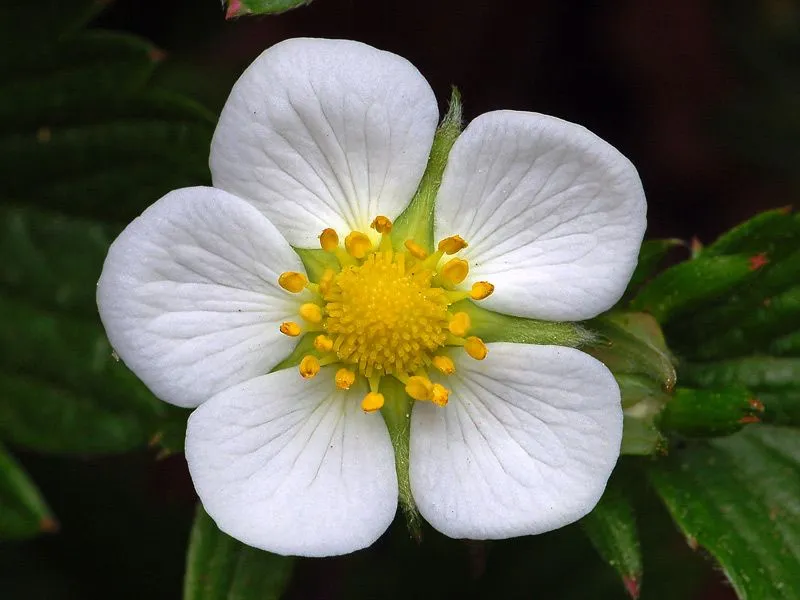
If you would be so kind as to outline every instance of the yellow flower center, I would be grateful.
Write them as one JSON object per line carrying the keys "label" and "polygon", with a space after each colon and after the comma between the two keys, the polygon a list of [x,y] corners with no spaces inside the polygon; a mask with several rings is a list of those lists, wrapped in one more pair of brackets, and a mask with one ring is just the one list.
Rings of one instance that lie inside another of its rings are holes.
{"label": "yellow flower center", "polygon": [[360,375],[369,382],[370,391],[362,401],[362,407],[367,413],[380,409],[385,399],[379,390],[382,376],[393,376],[405,384],[406,392],[415,400],[432,402],[440,406],[446,405],[450,393],[445,387],[430,381],[427,370],[434,369],[446,375],[455,373],[455,365],[450,357],[438,353],[446,346],[463,347],[469,356],[481,361],[486,355],[486,347],[478,337],[466,337],[471,324],[467,313],[450,311],[450,304],[466,298],[482,300],[495,289],[487,282],[477,282],[469,291],[456,289],[467,277],[469,267],[465,260],[452,258],[439,265],[444,255],[455,254],[468,245],[459,235],[444,239],[430,256],[414,240],[406,240],[397,250],[391,240],[392,223],[387,217],[378,216],[371,226],[382,235],[379,246],[375,248],[366,233],[355,231],[348,233],[342,249],[336,230],[326,228],[320,236],[320,247],[336,256],[340,265],[338,272],[328,269],[317,283],[308,282],[302,273],[288,272],[280,274],[279,283],[287,292],[298,293],[308,287],[315,295],[315,300],[301,305],[298,310],[302,327],[293,321],[281,324],[281,331],[290,337],[313,332],[315,352],[304,357],[299,366],[300,374],[306,379],[316,376],[322,366],[340,363],[333,382],[339,389],[349,389]]}
{"label": "yellow flower center", "polygon": [[447,308],[451,301],[443,289],[430,286],[434,272],[423,268],[415,272],[406,267],[406,254],[390,251],[369,254],[362,264],[346,266],[336,275],[324,296],[326,319],[325,330],[334,343],[333,348],[341,362],[357,365],[358,372],[368,378],[376,374],[410,374],[428,365],[435,350],[444,345],[447,338],[448,315]]}

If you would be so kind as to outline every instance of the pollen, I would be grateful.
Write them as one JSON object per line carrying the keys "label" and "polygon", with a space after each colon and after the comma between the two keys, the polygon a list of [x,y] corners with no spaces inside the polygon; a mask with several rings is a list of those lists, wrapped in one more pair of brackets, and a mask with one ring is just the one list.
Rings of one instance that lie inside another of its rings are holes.
{"label": "pollen", "polygon": [[313,378],[320,370],[321,366],[319,361],[314,355],[305,355],[300,363],[299,368],[301,376],[305,379]]}
{"label": "pollen", "polygon": [[363,412],[374,412],[383,407],[385,400],[383,394],[376,392],[369,392],[362,401],[361,405]]}
{"label": "pollen", "polygon": [[281,323],[279,329],[281,333],[290,337],[295,337],[299,336],[301,332],[301,327],[295,322],[289,321]]}
{"label": "pollen", "polygon": [[300,316],[309,323],[317,324],[322,322],[323,316],[322,308],[318,305],[314,303],[305,303],[300,307],[299,312]]}
{"label": "pollen", "polygon": [[470,297],[474,300],[482,300],[490,296],[494,291],[494,285],[488,282],[481,281],[473,283],[470,293]]}
{"label": "pollen", "polygon": [[354,258],[359,259],[365,258],[372,248],[372,243],[367,235],[361,232],[353,231],[345,238],[345,248],[348,254]]}
{"label": "pollen", "polygon": [[467,247],[468,245],[466,241],[459,236],[455,235],[441,240],[436,248],[448,255],[454,254]]}
{"label": "pollen", "polygon": [[339,247],[339,238],[337,232],[331,228],[327,228],[320,234],[319,239],[321,248],[327,252],[333,252]]}
{"label": "pollen", "polygon": [[469,269],[467,261],[457,258],[453,258],[446,263],[442,269],[441,276],[445,281],[451,284],[459,284],[467,277]]}
{"label": "pollen", "polygon": [[360,373],[369,378],[374,374],[410,374],[429,363],[433,352],[445,343],[448,323],[447,307],[449,300],[442,289],[430,286],[433,273],[426,270],[412,273],[406,269],[406,254],[389,251],[370,254],[361,265],[345,267],[336,277],[325,297],[327,314],[326,327],[327,333],[334,341],[334,349],[341,361],[355,365]]}
{"label": "pollen", "polygon": [[304,274],[296,272],[285,272],[280,274],[278,281],[279,285],[284,289],[292,293],[299,293],[306,287],[308,280]]}

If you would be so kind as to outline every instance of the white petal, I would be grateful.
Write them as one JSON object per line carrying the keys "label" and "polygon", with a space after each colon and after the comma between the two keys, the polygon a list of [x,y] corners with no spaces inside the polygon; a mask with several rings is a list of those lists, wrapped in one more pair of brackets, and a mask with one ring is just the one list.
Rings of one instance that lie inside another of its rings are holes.
{"label": "white petal", "polygon": [[316,247],[318,234],[328,226],[343,234],[355,229],[368,232],[372,219],[380,214],[394,219],[409,202],[424,172],[438,119],[438,107],[431,88],[419,72],[405,59],[354,41],[314,39],[291,39],[273,46],[260,55],[237,81],[223,110],[212,143],[210,162],[214,185],[245,198],[264,212],[295,247]]}
{"label": "white petal", "polygon": [[297,314],[300,298],[282,290],[276,283],[281,271],[303,271],[302,262],[273,225],[251,205],[223,191],[212,188],[195,187],[172,191],[150,207],[124,230],[110,248],[97,288],[98,309],[112,346],[130,369],[161,399],[180,406],[193,407],[231,385],[268,372],[290,353],[297,341],[279,333],[279,323]]}
{"label": "white petal", "polygon": [[346,392],[334,388],[335,367],[326,367],[313,380],[302,380],[296,369],[286,369],[250,381],[217,395],[191,414],[187,431],[186,454],[193,482],[206,510],[223,531],[251,546],[285,555],[326,556],[348,553],[370,545],[387,529],[396,512],[398,488],[389,433],[380,414],[365,414],[359,404],[367,390],[363,383]]}
{"label": "white petal", "polygon": [[474,361],[461,352],[456,356],[457,373],[440,382],[452,389],[448,405],[444,409],[422,401],[413,407],[411,426],[410,474],[412,491],[422,516],[437,530],[455,538],[494,539],[541,533],[569,524],[587,514],[597,503],[619,455],[622,426],[619,388],[605,365],[578,350],[554,346],[497,343],[488,345],[489,353],[485,361]]}
{"label": "white petal", "polygon": [[487,308],[515,315],[553,320],[577,320],[590,318],[611,307],[622,295],[635,266],[646,223],[646,204],[641,183],[635,168],[620,152],[584,128],[555,118],[534,113],[499,111],[478,116],[466,129],[453,146],[437,199],[435,232],[437,239],[459,233],[470,245],[463,253],[471,266],[469,282],[487,280],[495,285],[495,293],[483,303]]}

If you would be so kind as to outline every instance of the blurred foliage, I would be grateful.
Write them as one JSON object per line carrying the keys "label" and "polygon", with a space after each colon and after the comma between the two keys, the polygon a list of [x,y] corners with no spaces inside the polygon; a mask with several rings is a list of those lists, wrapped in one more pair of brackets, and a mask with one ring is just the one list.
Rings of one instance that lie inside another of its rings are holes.
{"label": "blurred foliage", "polygon": [[[621,388],[625,421],[624,454],[601,502],[581,523],[544,535],[494,543],[451,540],[422,525],[422,544],[411,540],[401,518],[374,547],[347,557],[312,561],[281,558],[247,547],[220,532],[200,506],[190,538],[184,592],[186,600],[328,597],[361,598],[527,598],[534,594],[567,599],[584,597],[662,599],[691,597],[709,577],[707,550],[742,598],[793,598],[800,587],[800,291],[800,218],[786,209],[758,215],[704,248],[694,243],[692,257],[662,271],[660,266],[689,244],[673,239],[646,242],[627,293],[615,310],[580,327],[518,320],[508,325],[523,342],[570,339],[610,366]],[[49,465],[40,484],[65,527],[83,530],[79,546],[57,550],[66,563],[57,567],[50,548],[21,542],[0,546],[0,588],[16,597],[71,598],[108,597],[105,583],[76,581],[85,556],[92,571],[107,571],[119,598],[174,597],[181,576],[168,559],[183,549],[189,514],[176,508],[154,515],[143,508],[144,481],[129,479],[139,458],[120,455],[158,444],[164,453],[181,450],[187,412],[161,403],[113,356],[94,308],[94,288],[109,243],[124,225],[171,188],[208,183],[207,155],[216,115],[174,88],[157,83],[163,52],[135,36],[85,28],[106,3],[98,0],[47,1],[36,4],[6,3],[0,10],[0,33],[6,43],[0,64],[0,441],[22,454],[24,464]],[[792,169],[797,160],[795,99],[798,10],[792,2],[763,2],[739,12],[753,17],[753,40],[742,40],[741,51],[763,82],[764,97],[743,97],[731,116],[769,147],[741,144],[742,152]],[[0,445],[0,540],[27,538],[57,528],[55,518],[37,485],[5,447]],[[230,1],[227,16],[281,11],[305,3],[294,0]],[[82,458],[115,455],[98,483]],[[491,315],[474,314],[476,327],[495,328]],[[129,539],[138,550],[123,560]]]}

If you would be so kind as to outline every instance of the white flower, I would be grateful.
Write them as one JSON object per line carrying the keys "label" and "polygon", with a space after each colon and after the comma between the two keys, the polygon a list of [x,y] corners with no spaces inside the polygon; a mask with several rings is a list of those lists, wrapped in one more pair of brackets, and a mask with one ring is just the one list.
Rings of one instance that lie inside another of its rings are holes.
{"label": "white flower", "polygon": [[[98,306],[111,343],[125,363],[165,402],[196,409],[189,420],[185,453],[202,504],[222,530],[252,546],[279,553],[318,556],[346,553],[372,544],[388,526],[396,513],[398,490],[391,440],[381,414],[381,379],[399,379],[416,400],[411,417],[410,482],[420,512],[431,525],[449,536],[484,539],[540,533],[575,521],[594,507],[618,457],[622,430],[619,390],[610,372],[592,357],[569,347],[484,342],[468,336],[469,319],[449,307],[469,295],[491,310],[545,320],[582,320],[608,309],[620,298],[635,265],[645,226],[645,198],[635,168],[618,151],[582,127],[540,114],[505,111],[486,113],[471,122],[453,146],[435,205],[434,234],[443,249],[424,259],[422,249],[391,237],[392,222],[411,200],[425,169],[439,115],[433,92],[418,71],[403,58],[351,41],[293,39],[266,50],[241,76],[224,107],[209,157],[215,188],[187,188],[168,193],[128,226],[111,247],[98,286]],[[303,264],[293,248],[319,248],[320,242],[344,267],[308,284]],[[295,349],[298,332],[314,332],[314,347],[299,366],[271,371]]]}

